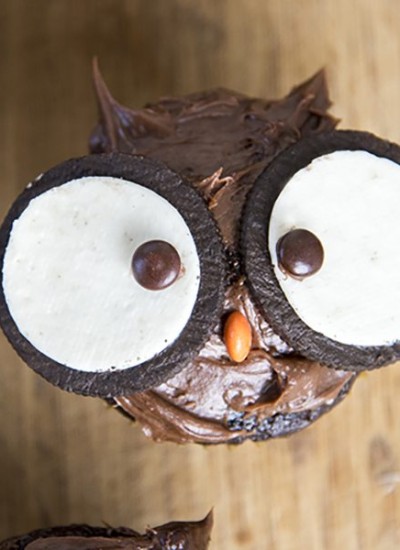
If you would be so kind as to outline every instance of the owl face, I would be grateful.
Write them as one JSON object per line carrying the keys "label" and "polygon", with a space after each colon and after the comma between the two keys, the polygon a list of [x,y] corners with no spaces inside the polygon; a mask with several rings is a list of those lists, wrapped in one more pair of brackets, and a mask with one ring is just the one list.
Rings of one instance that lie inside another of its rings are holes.
{"label": "owl face", "polygon": [[[41,374],[63,388],[85,394],[113,397],[158,386],[168,399],[181,395],[180,384],[185,385],[184,399],[207,406],[206,394],[213,397],[213,411],[227,406],[235,410],[263,408],[273,415],[276,405],[293,410],[307,387],[306,409],[322,396],[334,400],[354,374],[320,367],[319,360],[336,367],[356,367],[354,356],[345,363],[349,346],[359,352],[360,342],[351,335],[349,342],[312,320],[302,306],[301,292],[313,298],[307,303],[319,301],[319,293],[310,289],[324,271],[330,252],[322,225],[309,225],[306,213],[290,206],[302,202],[291,192],[292,182],[320,156],[316,148],[319,134],[333,129],[335,122],[326,112],[329,102],[321,73],[278,102],[254,100],[222,90],[176,99],[165,99],[140,111],[129,110],[116,103],[95,70],[95,81],[101,116],[100,124],[93,133],[89,145],[94,156],[67,162],[45,174],[20,197],[3,226],[3,328],[23,358]],[[308,246],[295,244],[290,257],[290,240],[297,229],[308,233]],[[207,388],[202,388],[198,377],[191,377],[191,369],[207,369]],[[382,341],[372,341],[373,362],[381,352]],[[386,363],[394,357],[393,347],[384,341]],[[304,261],[301,250],[320,250]],[[307,271],[290,271],[296,262]],[[56,270],[46,259],[56,258]],[[207,412],[190,410],[203,417]],[[303,155],[304,142],[310,153]],[[284,218],[288,209],[294,216]]]}

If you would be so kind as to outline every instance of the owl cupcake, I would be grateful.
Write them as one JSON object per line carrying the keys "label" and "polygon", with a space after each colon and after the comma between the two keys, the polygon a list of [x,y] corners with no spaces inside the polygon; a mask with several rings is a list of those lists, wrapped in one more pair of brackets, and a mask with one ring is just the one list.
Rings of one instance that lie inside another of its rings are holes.
{"label": "owl cupcake", "polygon": [[220,88],[179,98],[165,98],[138,111],[121,106],[110,94],[94,62],[94,80],[100,119],[90,137],[90,155],[62,163],[34,180],[15,202],[1,228],[0,259],[2,267],[0,319],[4,332],[24,361],[47,380],[65,390],[103,398],[141,425],[144,432],[157,441],[209,443],[239,443],[247,439],[258,441],[293,433],[309,425],[344,398],[359,371],[392,363],[400,357],[398,300],[392,251],[400,229],[393,209],[399,194],[398,176],[400,156],[398,147],[367,133],[335,131],[337,121],[327,112],[330,105],[324,73],[319,72],[278,101],[255,99]]}
{"label": "owl cupcake", "polygon": [[202,520],[197,522],[173,522],[157,527],[147,529],[146,533],[142,534],[125,527],[116,528],[108,527],[94,527],[86,525],[70,525],[36,530],[26,534],[8,539],[0,543],[0,550],[138,550],[204,550],[208,548],[212,523],[212,512]]}

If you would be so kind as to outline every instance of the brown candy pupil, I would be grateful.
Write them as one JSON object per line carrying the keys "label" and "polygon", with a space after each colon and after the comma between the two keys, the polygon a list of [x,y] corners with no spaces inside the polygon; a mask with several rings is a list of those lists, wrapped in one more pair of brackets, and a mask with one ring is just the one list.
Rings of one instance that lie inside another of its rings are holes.
{"label": "brown candy pupil", "polygon": [[303,278],[314,274],[321,268],[324,257],[324,251],[321,243],[317,237],[310,231],[303,229],[293,229],[279,239],[276,248],[279,266],[282,271],[295,278]]}
{"label": "brown candy pupil", "polygon": [[142,244],[135,251],[132,258],[132,271],[135,279],[141,286],[149,290],[162,290],[172,285],[176,280],[180,272],[181,266],[181,262],[180,257],[177,251],[172,245],[165,241],[159,240],[153,240]]}

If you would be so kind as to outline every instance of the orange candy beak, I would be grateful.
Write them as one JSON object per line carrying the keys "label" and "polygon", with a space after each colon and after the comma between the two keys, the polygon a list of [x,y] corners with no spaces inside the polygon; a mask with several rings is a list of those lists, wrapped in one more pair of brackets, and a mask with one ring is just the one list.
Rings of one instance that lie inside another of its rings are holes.
{"label": "orange candy beak", "polygon": [[251,348],[252,338],[252,332],[250,323],[242,313],[238,311],[233,311],[228,317],[225,324],[223,337],[227,350],[229,356],[232,361],[239,363],[245,360]]}

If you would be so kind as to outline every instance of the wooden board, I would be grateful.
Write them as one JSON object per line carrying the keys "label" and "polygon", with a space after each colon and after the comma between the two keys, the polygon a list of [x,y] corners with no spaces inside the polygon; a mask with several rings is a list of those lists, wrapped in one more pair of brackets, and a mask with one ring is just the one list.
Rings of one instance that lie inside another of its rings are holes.
{"label": "wooden board", "polygon": [[[400,367],[393,366],[361,377],[344,403],[309,429],[288,439],[234,448],[158,445],[146,439],[139,429],[98,400],[69,395],[48,385],[21,363],[1,335],[0,344],[0,538],[43,526],[79,522],[125,525],[138,529],[172,520],[202,518],[212,506],[216,515],[211,549],[248,550],[390,550],[400,548]],[[37,174],[63,159],[85,153],[88,134],[97,118],[90,77],[91,57],[97,54],[110,87],[121,102],[137,107],[162,95],[179,94],[220,85],[263,97],[277,97],[324,65],[327,69],[335,114],[343,120],[341,127],[369,130],[400,143],[400,14],[396,0],[324,0],[0,0],[0,213],[2,217],[18,191]]]}

